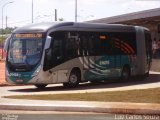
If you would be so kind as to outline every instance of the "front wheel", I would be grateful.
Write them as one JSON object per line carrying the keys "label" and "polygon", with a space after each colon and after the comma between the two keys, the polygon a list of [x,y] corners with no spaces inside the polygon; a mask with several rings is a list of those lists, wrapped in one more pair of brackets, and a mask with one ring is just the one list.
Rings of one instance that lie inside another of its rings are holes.
{"label": "front wheel", "polygon": [[35,86],[39,89],[43,89],[48,85],[46,84],[36,84]]}
{"label": "front wheel", "polygon": [[130,75],[130,71],[129,67],[124,66],[122,71],[121,74],[121,80],[124,82],[129,81]]}
{"label": "front wheel", "polygon": [[75,71],[76,72],[71,72],[70,76],[69,77],[69,82],[65,83],[63,83],[63,86],[67,88],[73,88],[78,86],[79,84],[80,78],[80,74],[79,73]]}

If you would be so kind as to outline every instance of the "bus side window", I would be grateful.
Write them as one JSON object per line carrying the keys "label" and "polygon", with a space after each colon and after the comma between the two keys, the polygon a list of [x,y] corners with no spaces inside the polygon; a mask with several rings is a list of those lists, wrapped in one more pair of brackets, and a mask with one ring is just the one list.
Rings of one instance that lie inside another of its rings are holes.
{"label": "bus side window", "polygon": [[88,47],[89,51],[88,49],[89,55],[96,55],[95,52],[96,52],[95,48],[94,39],[95,36],[92,34],[91,34],[88,40],[90,41],[88,41],[89,45],[89,49]]}
{"label": "bus side window", "polygon": [[68,58],[72,58],[76,57],[78,53],[77,52],[77,46],[75,42],[75,39],[71,38],[72,39],[66,39],[66,57]]}
{"label": "bus side window", "polygon": [[136,55],[137,52],[136,47],[136,37],[135,33],[129,32],[114,32],[116,33],[111,33],[111,35],[110,35],[114,46],[113,53],[115,55],[124,55],[128,54],[132,55]]}
{"label": "bus side window", "polygon": [[110,38],[110,34],[106,32],[102,32],[98,33],[94,33],[93,45],[94,45],[95,50],[94,50],[96,55],[111,55],[113,50],[113,44],[111,39]]}
{"label": "bus side window", "polygon": [[88,43],[87,36],[84,34],[82,34],[81,37],[81,42],[82,50],[81,48],[82,52],[81,50],[82,54],[83,55],[87,56],[88,48]]}
{"label": "bus side window", "polygon": [[76,32],[68,32],[69,35],[65,37],[65,56],[67,60],[72,59],[78,56],[78,48],[79,44],[78,40],[78,36]]}
{"label": "bus side window", "polygon": [[88,56],[95,55],[96,48],[95,47],[94,41],[95,39],[95,35],[93,33],[89,32],[79,32],[80,36],[80,55],[86,55],[84,56],[90,55]]}

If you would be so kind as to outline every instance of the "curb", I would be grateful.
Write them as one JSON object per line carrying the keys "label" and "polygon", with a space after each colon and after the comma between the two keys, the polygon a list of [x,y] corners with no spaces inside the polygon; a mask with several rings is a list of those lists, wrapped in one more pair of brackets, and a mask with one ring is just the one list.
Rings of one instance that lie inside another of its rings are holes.
{"label": "curb", "polygon": [[0,84],[0,87],[10,86],[12,85],[6,84]]}
{"label": "curb", "polygon": [[[33,111],[56,111],[77,112],[86,112],[103,113],[107,113],[128,114],[133,114],[150,115],[160,115],[160,111],[159,107],[155,108],[147,108],[143,107],[135,108],[131,107],[129,108],[125,106],[122,105],[122,107],[111,107],[113,106],[108,104],[108,106],[102,107],[92,105],[87,106],[69,105],[55,105],[28,105],[12,104],[0,104],[0,110],[16,110]],[[73,100],[72,102],[74,102]],[[147,107],[147,104],[146,105]]]}
{"label": "curb", "polygon": [[0,84],[0,87],[4,87],[11,86],[21,86],[19,85],[18,85],[6,84],[8,83],[4,84]]}
{"label": "curb", "polygon": [[0,84],[0,87],[4,87],[13,86],[29,86],[29,84],[27,85],[22,85],[24,84],[20,85],[16,84],[10,84],[6,83],[4,84]]}

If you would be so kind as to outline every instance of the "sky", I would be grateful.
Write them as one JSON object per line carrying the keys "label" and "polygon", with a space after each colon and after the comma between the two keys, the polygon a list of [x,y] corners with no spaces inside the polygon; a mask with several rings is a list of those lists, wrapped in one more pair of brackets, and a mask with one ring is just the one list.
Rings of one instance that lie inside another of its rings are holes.
{"label": "sky", "polygon": [[[160,8],[160,0],[77,0],[78,2],[78,22],[88,21],[91,20],[103,18],[120,15],[124,14],[129,13],[140,11],[157,8]],[[75,0],[33,0],[34,5],[33,3],[34,9],[33,8],[34,18],[34,23],[45,22],[54,22],[54,10],[57,9],[58,14],[58,18],[63,18],[65,22],[66,21],[74,21],[75,19]],[[8,19],[7,22],[7,26],[10,27],[20,27],[32,23],[32,0],[0,0],[0,29],[2,26],[2,7],[3,9],[4,27],[5,29],[6,23],[6,15]],[[7,3],[13,1],[13,3],[7,4],[4,8],[3,6]]]}

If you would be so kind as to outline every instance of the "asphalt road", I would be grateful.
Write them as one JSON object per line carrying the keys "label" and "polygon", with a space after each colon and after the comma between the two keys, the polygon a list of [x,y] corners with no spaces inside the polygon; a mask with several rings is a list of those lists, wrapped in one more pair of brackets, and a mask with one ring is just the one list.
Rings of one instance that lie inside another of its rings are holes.
{"label": "asphalt road", "polygon": [[58,112],[60,113],[56,112],[50,112],[52,111],[44,112],[42,113],[41,111],[37,112],[28,111],[26,114],[26,111],[24,112],[19,113],[18,111],[16,112],[14,111],[13,113],[12,111],[8,112],[4,111],[6,112],[1,112],[0,117],[1,120],[7,120],[5,119],[10,118],[9,120],[10,120],[12,117],[12,120],[109,120],[107,119],[112,120],[114,119],[114,115],[110,114],[104,114],[82,113],[70,113]]}
{"label": "asphalt road", "polygon": [[45,111],[46,112],[36,111],[37,112],[33,111],[0,111],[0,119],[3,120],[152,120],[160,120],[160,116],[158,115],[143,115],[119,114],[107,114],[91,113],[87,113],[69,112],[63,112]]}
{"label": "asphalt road", "polygon": [[0,100],[2,96],[17,95],[25,95],[42,94],[53,94],[70,93],[79,93],[92,92],[96,92],[113,91],[122,91],[127,90],[142,89],[155,88],[160,87],[160,73],[151,73],[149,77],[143,80],[139,78],[130,79],[132,80],[130,81],[125,83],[115,82],[111,82],[109,81],[105,83],[96,84],[86,83],[81,84],[76,88],[69,89],[65,88],[60,84],[51,85],[47,86],[48,87],[43,90],[41,90],[35,89],[37,88],[32,85],[22,86],[14,86],[0,87]]}

